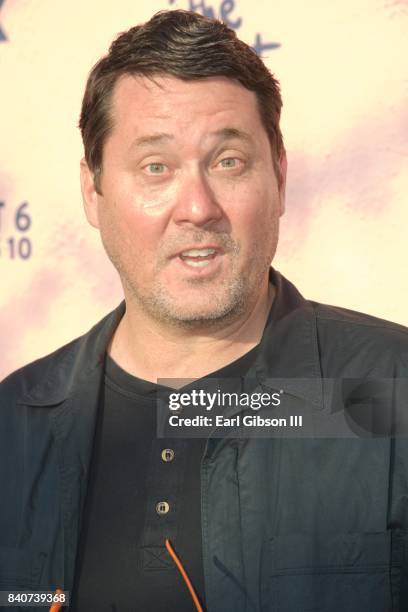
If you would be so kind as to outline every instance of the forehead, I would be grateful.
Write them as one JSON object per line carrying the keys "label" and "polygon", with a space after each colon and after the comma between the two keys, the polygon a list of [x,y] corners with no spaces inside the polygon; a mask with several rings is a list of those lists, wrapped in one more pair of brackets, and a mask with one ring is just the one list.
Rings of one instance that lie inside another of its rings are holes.
{"label": "forehead", "polygon": [[178,135],[182,135],[184,130],[195,126],[204,130],[211,125],[211,129],[222,128],[227,121],[229,125],[232,119],[237,128],[264,131],[259,112],[255,93],[247,89],[237,81],[226,77],[207,77],[189,82],[169,75],[156,75],[153,79],[138,75],[124,75],[115,84],[112,100],[112,115],[114,127],[113,131],[133,135],[154,129],[158,131],[165,126],[173,126]]}

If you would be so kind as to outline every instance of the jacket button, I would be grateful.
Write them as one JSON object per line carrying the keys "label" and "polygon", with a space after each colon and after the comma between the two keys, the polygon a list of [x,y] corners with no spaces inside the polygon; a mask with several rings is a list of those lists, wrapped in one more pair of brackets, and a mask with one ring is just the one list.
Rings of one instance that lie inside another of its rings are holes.
{"label": "jacket button", "polygon": [[163,449],[161,453],[162,460],[165,462],[169,462],[173,460],[175,455],[174,451],[175,450],[171,449],[166,448],[168,449]]}
{"label": "jacket button", "polygon": [[170,508],[169,504],[165,501],[161,501],[156,504],[156,512],[160,515],[162,515],[167,514]]}

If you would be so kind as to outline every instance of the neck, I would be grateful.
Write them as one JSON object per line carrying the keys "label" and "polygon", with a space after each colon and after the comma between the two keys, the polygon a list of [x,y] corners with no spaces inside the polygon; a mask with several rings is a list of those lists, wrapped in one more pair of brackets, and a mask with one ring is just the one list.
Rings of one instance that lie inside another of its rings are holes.
{"label": "neck", "polygon": [[266,281],[257,299],[239,319],[230,322],[220,329],[204,325],[197,329],[167,326],[151,318],[126,295],[126,312],[119,324],[108,348],[108,353],[121,368],[139,378],[156,383],[158,378],[173,378],[192,379],[200,378],[229,364],[248,352],[260,342],[275,293],[274,287]]}

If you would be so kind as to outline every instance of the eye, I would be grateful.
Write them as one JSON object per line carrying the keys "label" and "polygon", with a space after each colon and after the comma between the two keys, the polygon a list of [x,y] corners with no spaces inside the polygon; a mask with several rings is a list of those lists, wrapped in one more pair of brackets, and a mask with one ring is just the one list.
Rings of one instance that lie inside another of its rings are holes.
{"label": "eye", "polygon": [[238,158],[230,157],[222,159],[219,163],[225,168],[236,168],[241,164],[241,160]]}
{"label": "eye", "polygon": [[151,174],[163,174],[166,168],[165,164],[156,162],[151,162],[153,163],[150,163],[145,167],[149,169]]}

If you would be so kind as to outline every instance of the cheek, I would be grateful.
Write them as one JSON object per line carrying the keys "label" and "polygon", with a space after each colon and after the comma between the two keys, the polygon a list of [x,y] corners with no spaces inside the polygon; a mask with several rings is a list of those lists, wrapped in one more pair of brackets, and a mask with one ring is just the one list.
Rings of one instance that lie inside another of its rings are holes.
{"label": "cheek", "polygon": [[137,260],[147,262],[151,258],[150,254],[157,252],[158,246],[163,229],[163,218],[157,214],[152,214],[133,202],[108,201],[106,198],[100,209],[99,218],[101,237],[107,250],[123,261]]}
{"label": "cheek", "polygon": [[153,182],[149,184],[137,177],[134,172],[126,171],[117,171],[110,174],[106,179],[106,196],[111,201],[119,202],[121,207],[131,215],[139,213],[154,217],[165,215],[168,209],[174,202],[176,187],[173,183],[167,186],[158,185]]}
{"label": "cheek", "polygon": [[238,202],[231,206],[231,216],[232,226],[235,226],[239,234],[251,243],[259,239],[265,241],[266,237],[271,235],[276,227],[279,216],[279,203],[277,191],[259,188],[255,192],[253,191],[241,194]]}

